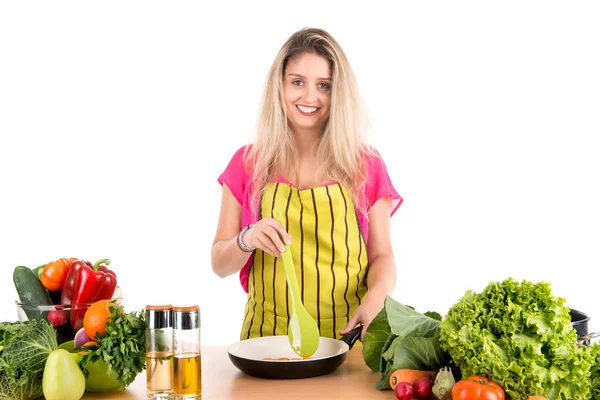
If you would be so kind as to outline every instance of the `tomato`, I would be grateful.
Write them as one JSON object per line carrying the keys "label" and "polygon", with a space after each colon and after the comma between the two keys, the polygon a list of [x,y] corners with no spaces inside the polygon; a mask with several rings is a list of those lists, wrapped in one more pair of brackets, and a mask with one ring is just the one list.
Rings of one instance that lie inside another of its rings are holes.
{"label": "tomato", "polygon": [[505,400],[505,394],[501,386],[485,377],[477,376],[472,376],[456,383],[452,389],[452,400]]}

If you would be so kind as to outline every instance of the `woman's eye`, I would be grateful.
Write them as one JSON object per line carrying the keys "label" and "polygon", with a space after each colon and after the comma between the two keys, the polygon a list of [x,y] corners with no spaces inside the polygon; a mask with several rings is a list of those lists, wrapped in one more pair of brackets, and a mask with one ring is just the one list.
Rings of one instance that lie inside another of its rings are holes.
{"label": "woman's eye", "polygon": [[293,85],[300,86],[302,85],[302,81],[300,80],[293,80],[292,83]]}
{"label": "woman's eye", "polygon": [[324,89],[329,89],[332,87],[327,83],[323,82],[319,84],[319,88]]}

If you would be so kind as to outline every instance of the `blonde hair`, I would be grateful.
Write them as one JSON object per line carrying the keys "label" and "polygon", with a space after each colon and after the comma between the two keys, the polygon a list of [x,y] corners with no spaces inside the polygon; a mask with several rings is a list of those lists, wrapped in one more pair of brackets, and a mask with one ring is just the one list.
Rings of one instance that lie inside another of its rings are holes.
{"label": "blonde hair", "polygon": [[332,89],[330,115],[323,132],[317,144],[318,179],[333,179],[348,188],[356,205],[361,211],[365,211],[366,205],[363,188],[367,178],[365,158],[374,154],[373,150],[365,143],[370,129],[362,101],[359,95],[357,83],[349,62],[340,46],[332,36],[324,30],[312,28],[304,28],[291,36],[280,49],[268,73],[257,122],[254,143],[246,148],[245,159],[246,168],[252,174],[250,193],[251,208],[255,213],[263,189],[266,183],[278,173],[283,173],[296,162],[296,144],[288,123],[284,105],[283,78],[288,63],[307,53],[312,53],[320,56],[329,61],[332,77]]}

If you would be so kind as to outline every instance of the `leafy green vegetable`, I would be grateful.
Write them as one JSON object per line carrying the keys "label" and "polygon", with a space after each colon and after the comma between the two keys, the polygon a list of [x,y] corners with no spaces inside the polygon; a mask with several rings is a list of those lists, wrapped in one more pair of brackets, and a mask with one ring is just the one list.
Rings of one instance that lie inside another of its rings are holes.
{"label": "leafy green vegetable", "polygon": [[588,399],[590,388],[590,371],[592,360],[588,350],[578,347],[576,343],[577,335],[572,326],[565,299],[553,296],[549,284],[543,282],[535,284],[527,281],[518,282],[510,278],[502,282],[492,282],[479,294],[468,290],[461,300],[451,308],[440,326],[441,330],[440,340],[442,348],[447,351],[460,369],[463,376],[484,375],[500,384],[513,399],[526,398],[530,395],[541,395],[551,399]]}
{"label": "leafy green vegetable", "polygon": [[439,329],[440,321],[434,319],[421,314],[413,309],[402,304],[394,300],[390,297],[387,297],[384,306],[387,315],[387,319],[392,333],[399,336],[413,336],[432,337],[439,334]]}
{"label": "leafy green vegetable", "polygon": [[89,363],[102,359],[108,366],[107,374],[114,379],[118,379],[120,384],[124,388],[131,384],[139,373],[145,369],[145,318],[143,312],[134,312],[126,313],[121,305],[111,302],[109,306],[112,313],[110,319],[106,324],[106,334],[97,334],[98,345],[89,349],[87,354],[82,357],[81,365],[87,378],[87,368]]}
{"label": "leafy green vegetable", "polygon": [[389,378],[393,371],[392,367],[393,365],[393,361],[388,361],[385,367],[382,371],[382,376],[380,380],[376,384],[376,389],[378,390],[382,390],[391,389],[391,388],[389,384]]}
{"label": "leafy green vegetable", "polygon": [[590,369],[591,387],[590,391],[591,395],[590,399],[600,399],[600,342],[594,342],[589,348],[590,353],[590,357],[592,361],[592,365]]}
{"label": "leafy green vegetable", "polygon": [[442,321],[442,316],[438,313],[434,311],[428,311],[424,313],[424,315],[434,319],[438,321]]}
{"label": "leafy green vegetable", "polygon": [[35,399],[43,395],[42,382],[44,367],[50,353],[57,349],[56,333],[51,323],[42,319],[22,322],[0,322],[0,398],[23,400]]}
{"label": "leafy green vegetable", "polygon": [[398,336],[387,351],[382,354],[382,358],[386,363],[386,367],[383,372],[382,377],[376,385],[377,390],[390,389],[389,382],[389,378],[392,372],[401,369],[432,370],[436,370],[439,366],[443,365],[448,361],[447,356],[441,349],[438,336],[430,337],[406,337]]}
{"label": "leafy green vegetable", "polygon": [[380,365],[381,355],[384,347],[387,343],[391,332],[387,319],[386,309],[385,306],[372,321],[368,327],[363,342],[363,357],[367,366],[373,371],[377,372],[381,371]]}
{"label": "leafy green vegetable", "polygon": [[[376,372],[381,371],[383,371],[382,372],[386,370],[387,364],[389,361],[391,364],[391,360],[393,356],[393,351],[389,353],[387,353],[387,351],[393,343],[394,341],[397,337],[396,335],[390,333],[382,349],[381,348],[380,365],[380,369]],[[385,356],[383,355],[387,355],[387,357]]]}
{"label": "leafy green vegetable", "polygon": [[[448,356],[441,348],[439,341],[439,329],[440,321],[415,311],[413,307],[407,306],[387,297],[383,308],[369,326],[365,335],[363,346],[363,357],[367,365],[374,371],[382,373],[382,377],[375,387],[379,390],[390,389],[389,382],[389,377],[392,372],[398,369],[436,370],[448,360]],[[431,315],[435,317],[440,315],[432,311]]]}
{"label": "leafy green vegetable", "polygon": [[394,354],[393,370],[404,369],[427,370],[435,370],[437,366],[441,366],[445,361],[443,353],[439,344],[439,336],[434,337],[408,337],[403,339],[396,347]]}

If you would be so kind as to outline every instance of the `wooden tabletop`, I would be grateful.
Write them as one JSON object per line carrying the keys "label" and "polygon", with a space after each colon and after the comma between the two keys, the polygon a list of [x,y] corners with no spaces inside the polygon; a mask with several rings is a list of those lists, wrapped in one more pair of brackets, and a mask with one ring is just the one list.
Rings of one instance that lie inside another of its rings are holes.
{"label": "wooden tabletop", "polygon": [[[365,365],[362,355],[362,347],[356,347],[349,351],[348,357],[338,369],[327,375],[311,378],[292,380],[273,380],[251,377],[238,370],[230,361],[227,352],[227,347],[202,347],[202,372],[203,400],[213,400],[292,399],[385,399],[392,400],[396,398],[392,390],[378,391],[375,387],[376,382],[381,378],[380,373],[373,372]],[[92,393],[86,392],[83,399],[124,399],[146,399],[146,375],[144,370],[127,389],[108,393]]]}

